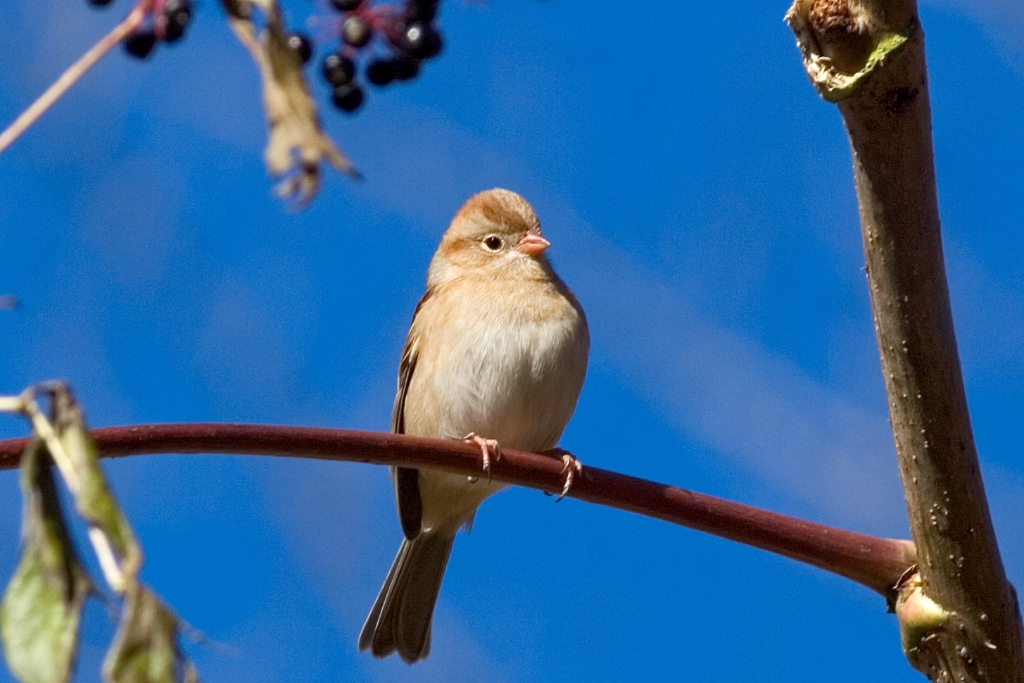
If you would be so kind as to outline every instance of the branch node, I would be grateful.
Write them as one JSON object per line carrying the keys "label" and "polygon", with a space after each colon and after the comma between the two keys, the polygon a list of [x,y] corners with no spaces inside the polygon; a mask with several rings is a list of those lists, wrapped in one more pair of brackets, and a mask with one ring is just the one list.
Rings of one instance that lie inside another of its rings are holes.
{"label": "branch node", "polygon": [[795,0],[784,18],[795,34],[807,74],[823,99],[835,103],[854,95],[863,85],[890,57],[898,52],[920,26],[915,18],[899,30],[891,30],[881,22],[858,0]]}
{"label": "branch node", "polygon": [[[905,654],[912,663],[921,643],[949,622],[951,614],[924,593],[922,578],[915,567],[901,578],[900,584],[897,585],[897,594],[895,610],[901,635],[901,643]],[[921,669],[915,664],[915,668]]]}

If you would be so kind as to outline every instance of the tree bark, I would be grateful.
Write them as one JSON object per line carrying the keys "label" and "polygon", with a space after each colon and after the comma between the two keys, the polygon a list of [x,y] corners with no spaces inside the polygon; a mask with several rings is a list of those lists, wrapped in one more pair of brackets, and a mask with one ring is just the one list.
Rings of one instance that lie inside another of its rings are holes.
{"label": "tree bark", "polygon": [[[914,1],[798,0],[787,16],[795,30],[810,76],[826,99],[838,100],[851,147],[872,307],[897,454],[913,536],[919,555],[920,590],[946,614],[908,642],[905,633],[918,625],[901,623],[910,663],[936,681],[1024,681],[1021,619],[1015,591],[1006,578],[988,508],[966,402],[945,273],[936,190],[924,41]],[[827,78],[816,78],[815,70],[832,70],[832,84],[851,84],[846,93],[828,89]]]}

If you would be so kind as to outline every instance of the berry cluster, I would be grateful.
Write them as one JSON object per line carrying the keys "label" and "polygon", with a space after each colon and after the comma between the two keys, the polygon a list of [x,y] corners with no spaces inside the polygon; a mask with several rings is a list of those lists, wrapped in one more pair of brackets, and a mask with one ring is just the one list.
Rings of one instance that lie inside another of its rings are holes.
{"label": "berry cluster", "polygon": [[[150,27],[137,29],[124,39],[124,48],[129,55],[138,59],[146,59],[152,52],[157,42],[175,43],[184,37],[185,31],[192,18],[192,0],[155,0],[149,12]],[[114,0],[86,0],[95,7],[105,7],[111,4]]]}
{"label": "berry cluster", "polygon": [[325,57],[321,63],[321,73],[325,81],[333,88],[332,99],[336,107],[347,112],[356,112],[364,102],[364,90],[356,81],[357,63],[361,54],[366,53],[364,73],[366,80],[374,86],[382,87],[394,82],[410,81],[418,76],[422,62],[437,56],[441,51],[443,43],[441,34],[435,26],[439,0],[408,0],[404,2],[371,4],[371,0],[330,0],[332,7],[342,13],[338,31],[340,39],[339,48]]}
{"label": "berry cluster", "polygon": [[[125,39],[124,48],[129,55],[143,60],[149,56],[158,41],[173,43],[184,37],[185,31],[192,18],[192,0],[155,0],[149,12],[151,28],[136,30]],[[110,5],[114,0],[87,0],[93,7],[105,7]]]}
{"label": "berry cluster", "polygon": [[[149,12],[150,27],[137,29],[126,37],[123,44],[127,54],[138,59],[146,59],[152,52],[158,42],[175,43],[184,37],[185,31],[192,18],[192,0],[155,0]],[[87,0],[94,7],[104,7],[110,5],[114,0]]]}
{"label": "berry cluster", "polygon": [[[365,79],[374,86],[383,87],[395,82],[405,82],[416,78],[423,62],[437,56],[442,50],[443,38],[435,23],[440,0],[402,0],[373,4],[373,0],[328,0],[332,9],[342,14],[333,31],[339,36],[339,47],[321,61],[321,76],[332,89],[332,101],[338,109],[351,113],[360,109],[366,96],[356,79],[358,62],[362,61]],[[124,48],[129,55],[138,59],[146,59],[151,55],[158,42],[175,43],[183,37],[192,17],[192,0],[154,0],[150,10],[148,26],[137,29],[124,40]],[[306,64],[313,56],[314,46],[309,37],[299,32],[288,34],[288,44],[296,53],[302,63]],[[86,0],[95,7],[103,7],[111,4],[114,0]]]}

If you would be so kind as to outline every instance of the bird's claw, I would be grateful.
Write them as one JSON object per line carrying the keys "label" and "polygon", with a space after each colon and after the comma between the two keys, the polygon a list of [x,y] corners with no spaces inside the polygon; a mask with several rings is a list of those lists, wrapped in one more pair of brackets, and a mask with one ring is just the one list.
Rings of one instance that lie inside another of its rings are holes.
{"label": "bird's claw", "polygon": [[476,444],[480,447],[482,456],[482,469],[487,474],[488,482],[491,483],[491,479],[492,451],[493,453],[493,462],[498,462],[501,458],[501,451],[500,446],[497,440],[484,438],[474,433],[471,433],[464,438],[465,441]]}
{"label": "bird's claw", "polygon": [[582,474],[583,466],[581,461],[574,456],[568,453],[563,453],[562,460],[564,464],[562,471],[566,476],[562,491],[557,498],[555,502],[560,502],[568,493],[574,481],[577,474]]}

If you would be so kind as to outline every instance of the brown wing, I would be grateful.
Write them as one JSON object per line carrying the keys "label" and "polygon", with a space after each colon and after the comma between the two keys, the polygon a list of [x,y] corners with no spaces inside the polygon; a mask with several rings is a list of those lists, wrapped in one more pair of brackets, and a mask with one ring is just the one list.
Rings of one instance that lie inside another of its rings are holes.
{"label": "brown wing", "polygon": [[392,412],[390,428],[392,433],[405,434],[405,425],[404,412],[407,394],[417,359],[417,355],[411,339],[407,339],[402,354],[399,367],[397,390]]}
{"label": "brown wing", "polygon": [[[410,540],[415,539],[420,534],[422,518],[422,504],[418,481],[418,469],[397,467],[391,469],[399,518],[405,536]],[[417,349],[410,334],[405,343],[399,367],[397,390],[391,420],[391,432],[398,434],[405,434],[405,422],[404,413],[407,394],[417,362]],[[430,294],[429,290],[420,301],[413,316],[413,322]]]}

